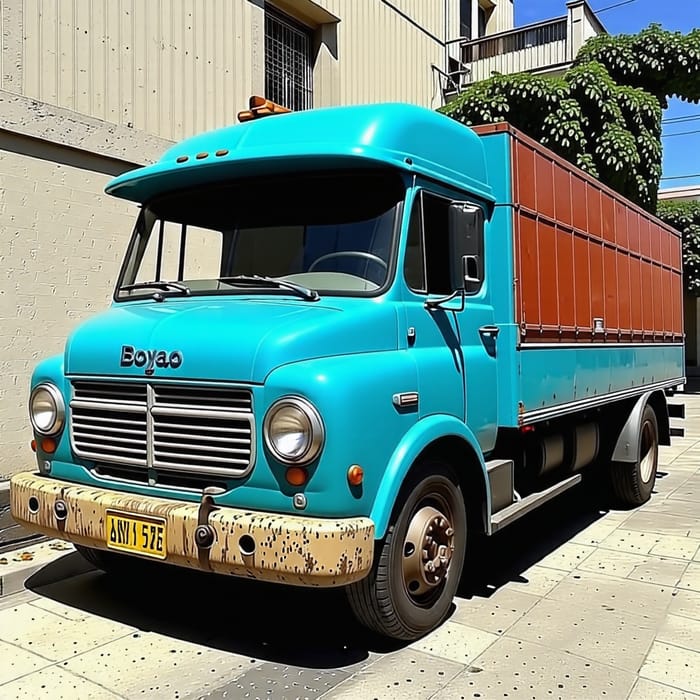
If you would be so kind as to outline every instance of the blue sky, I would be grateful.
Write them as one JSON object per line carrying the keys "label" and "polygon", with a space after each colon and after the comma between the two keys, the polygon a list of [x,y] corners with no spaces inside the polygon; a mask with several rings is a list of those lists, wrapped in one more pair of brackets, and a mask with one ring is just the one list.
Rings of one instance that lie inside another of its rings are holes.
{"label": "blue sky", "polygon": [[[666,29],[685,33],[700,26],[700,0],[634,0],[624,5],[625,0],[589,0],[589,4],[594,11],[606,10],[598,13],[598,17],[609,33],[636,33],[653,22],[660,24]],[[686,117],[698,117],[691,120],[664,124],[662,142],[664,151],[663,168],[663,178],[678,175],[696,175],[692,178],[662,180],[661,187],[675,187],[693,185],[700,185],[700,104],[685,103],[674,98],[663,115],[664,120]],[[514,0],[516,26],[551,18],[566,14],[565,0]],[[681,132],[698,132],[691,134],[672,136]]]}

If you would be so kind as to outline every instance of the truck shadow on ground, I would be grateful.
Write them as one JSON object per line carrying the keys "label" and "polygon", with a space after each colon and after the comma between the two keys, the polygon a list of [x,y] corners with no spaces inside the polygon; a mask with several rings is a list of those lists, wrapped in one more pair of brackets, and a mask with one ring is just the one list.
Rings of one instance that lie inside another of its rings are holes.
{"label": "truck shadow on ground", "polygon": [[[308,589],[260,583],[164,566],[148,566],[124,576],[108,575],[95,570],[75,552],[41,569],[27,581],[27,588],[38,594],[80,610],[148,631],[262,660],[311,668],[341,668],[362,662],[372,654],[388,653],[406,645],[374,637],[356,623],[346,605],[343,591],[335,589]],[[479,546],[466,566],[458,594],[463,597],[486,598],[509,581],[527,582],[523,572],[604,515],[600,496],[593,496],[587,489],[575,489]]]}

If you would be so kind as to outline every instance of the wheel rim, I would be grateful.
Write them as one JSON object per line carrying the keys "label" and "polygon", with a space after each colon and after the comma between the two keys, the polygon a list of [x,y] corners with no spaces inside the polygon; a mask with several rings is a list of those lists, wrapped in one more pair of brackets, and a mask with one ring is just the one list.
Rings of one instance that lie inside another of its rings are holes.
{"label": "wheel rim", "polygon": [[454,531],[452,515],[447,507],[438,508],[426,505],[418,509],[411,518],[403,545],[402,569],[405,589],[410,598],[417,602],[436,591],[447,577],[454,550]]}
{"label": "wheel rim", "polygon": [[643,482],[646,483],[650,480],[654,472],[656,465],[656,440],[654,427],[649,420],[644,422],[642,429],[640,452],[640,475]]}

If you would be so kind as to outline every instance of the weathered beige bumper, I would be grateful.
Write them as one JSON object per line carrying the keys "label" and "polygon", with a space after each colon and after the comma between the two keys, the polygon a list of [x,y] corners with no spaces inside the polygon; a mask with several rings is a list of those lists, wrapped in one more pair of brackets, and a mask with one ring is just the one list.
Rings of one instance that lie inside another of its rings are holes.
{"label": "weathered beige bumper", "polygon": [[[167,552],[166,561],[177,565],[257,579],[312,586],[340,586],[362,578],[372,566],[374,546],[374,523],[368,518],[327,519],[277,514],[269,514],[207,504],[181,502],[79,485],[29,473],[14,475],[11,481],[11,509],[13,517],[29,529],[89,547],[107,549],[105,532],[106,510],[111,509],[138,515],[165,518]],[[214,544],[208,549],[199,548],[194,541],[194,530],[201,524],[209,524],[215,535]],[[56,518],[53,506],[59,498],[67,505],[67,517],[61,521]],[[250,537],[254,542],[253,554],[241,553],[241,538],[245,536],[244,551],[251,551]]]}

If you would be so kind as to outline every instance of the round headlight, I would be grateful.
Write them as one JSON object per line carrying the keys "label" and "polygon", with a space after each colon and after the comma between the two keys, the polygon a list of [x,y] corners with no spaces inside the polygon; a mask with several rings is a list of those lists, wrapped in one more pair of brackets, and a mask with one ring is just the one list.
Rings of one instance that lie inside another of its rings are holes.
{"label": "round headlight", "polygon": [[35,432],[45,436],[53,436],[60,432],[63,427],[65,418],[65,405],[61,394],[57,387],[51,384],[39,384],[31,393],[29,405],[31,422]]}
{"label": "round headlight", "polygon": [[265,418],[263,429],[266,445],[275,456],[282,462],[292,464],[305,464],[312,461],[320,452],[324,439],[324,430],[320,416],[314,407],[307,401],[298,397],[287,397],[278,401],[270,407]]}

